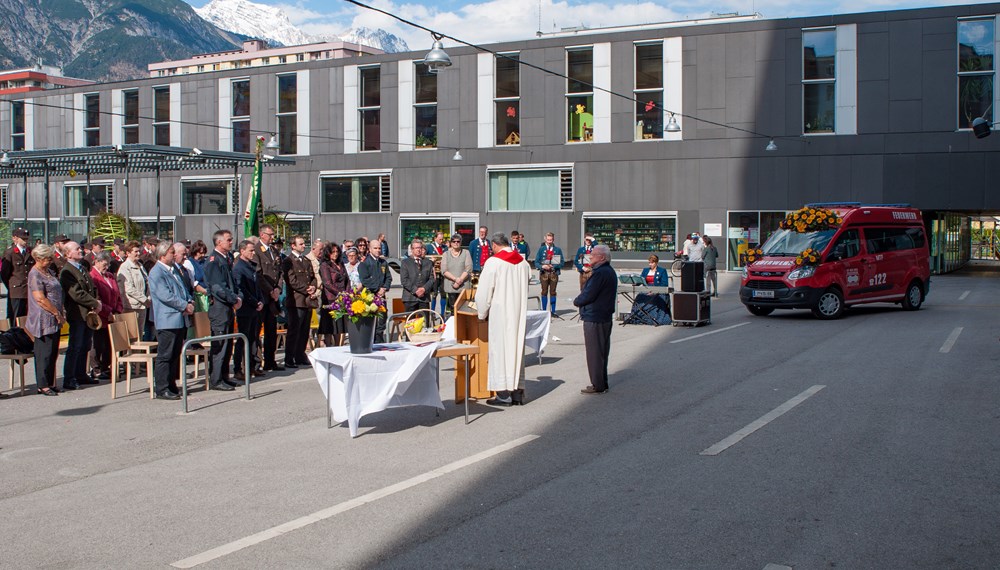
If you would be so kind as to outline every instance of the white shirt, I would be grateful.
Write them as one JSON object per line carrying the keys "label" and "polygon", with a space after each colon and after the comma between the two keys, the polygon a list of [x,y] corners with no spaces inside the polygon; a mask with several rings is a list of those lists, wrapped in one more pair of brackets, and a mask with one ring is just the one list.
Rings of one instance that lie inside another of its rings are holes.
{"label": "white shirt", "polygon": [[705,245],[700,239],[696,242],[692,241],[691,243],[685,245],[684,254],[688,256],[688,261],[701,261],[703,260]]}

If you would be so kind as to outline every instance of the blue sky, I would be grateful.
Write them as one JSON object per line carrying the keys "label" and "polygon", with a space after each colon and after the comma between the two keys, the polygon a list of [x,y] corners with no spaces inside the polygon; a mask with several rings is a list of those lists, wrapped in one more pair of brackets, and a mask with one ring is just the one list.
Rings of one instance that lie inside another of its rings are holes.
{"label": "blue sky", "polygon": [[[812,0],[680,0],[495,0],[466,1],[453,0],[375,0],[366,2],[436,30],[477,44],[533,37],[541,22],[541,30],[547,32],[575,26],[599,27],[672,21],[706,17],[715,14],[737,12],[741,14],[759,13],[765,18],[772,19],[824,14],[834,14],[982,3],[969,1],[871,0],[816,1]],[[294,23],[308,33],[337,34],[351,27],[362,26],[383,28],[403,38],[417,51],[430,42],[427,34],[370,11],[358,8],[339,0],[255,0],[259,3],[282,7]],[[209,0],[187,0],[195,7],[204,6]]]}

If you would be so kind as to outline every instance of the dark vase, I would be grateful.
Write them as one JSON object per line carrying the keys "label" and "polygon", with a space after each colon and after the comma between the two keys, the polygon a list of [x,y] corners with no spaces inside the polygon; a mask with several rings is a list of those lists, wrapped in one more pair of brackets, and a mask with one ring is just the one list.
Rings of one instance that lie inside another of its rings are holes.
{"label": "dark vase", "polygon": [[375,317],[362,317],[355,323],[348,318],[346,324],[348,335],[350,350],[351,354],[368,354],[372,352],[374,337],[375,321]]}

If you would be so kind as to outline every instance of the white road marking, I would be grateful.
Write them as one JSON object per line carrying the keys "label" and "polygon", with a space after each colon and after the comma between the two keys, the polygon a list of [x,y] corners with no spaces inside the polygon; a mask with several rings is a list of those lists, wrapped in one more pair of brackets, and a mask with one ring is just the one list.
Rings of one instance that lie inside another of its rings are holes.
{"label": "white road marking", "polygon": [[956,342],[958,338],[963,331],[964,327],[956,327],[948,337],[938,352],[943,353],[949,353],[952,348]]}
{"label": "white road marking", "polygon": [[31,447],[22,449],[14,450],[1,454],[0,455],[0,460],[5,461],[9,461],[13,460],[16,455],[36,451],[48,449],[47,447]]}
{"label": "white road marking", "polygon": [[330,507],[226,544],[171,564],[174,568],[190,568],[222,557],[304,527],[400,492],[469,466],[538,439],[539,435],[528,435],[492,448],[425,473]]}
{"label": "white road marking", "polygon": [[782,565],[770,563],[765,566],[763,570],[793,570],[793,568],[789,566]]}
{"label": "white road marking", "polygon": [[797,406],[813,395],[823,389],[826,385],[814,385],[743,428],[724,439],[701,452],[700,455],[713,456],[717,455]]}
{"label": "white road marking", "polygon": [[957,299],[960,301],[962,301],[964,300],[968,297],[971,292],[972,291],[966,290],[968,291],[963,292],[961,296]]}
{"label": "white road marking", "polygon": [[669,343],[674,344],[688,341],[729,330],[742,326],[749,324],[749,322],[744,322],[733,325],[719,329],[671,341]]}

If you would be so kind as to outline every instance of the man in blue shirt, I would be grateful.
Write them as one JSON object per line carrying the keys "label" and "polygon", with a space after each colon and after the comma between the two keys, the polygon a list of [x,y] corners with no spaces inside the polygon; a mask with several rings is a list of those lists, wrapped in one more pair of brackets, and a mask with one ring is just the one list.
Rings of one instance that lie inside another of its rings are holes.
{"label": "man in blue shirt", "polygon": [[608,361],[610,350],[610,339],[617,287],[617,275],[610,265],[611,253],[606,245],[597,245],[591,250],[590,257],[592,269],[581,294],[574,300],[574,305],[580,308],[580,315],[583,323],[586,358],[591,384],[582,390],[582,394],[602,394],[608,392]]}

